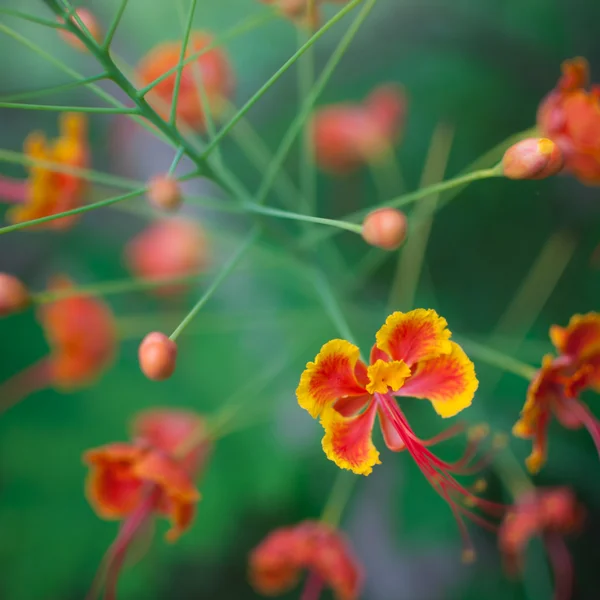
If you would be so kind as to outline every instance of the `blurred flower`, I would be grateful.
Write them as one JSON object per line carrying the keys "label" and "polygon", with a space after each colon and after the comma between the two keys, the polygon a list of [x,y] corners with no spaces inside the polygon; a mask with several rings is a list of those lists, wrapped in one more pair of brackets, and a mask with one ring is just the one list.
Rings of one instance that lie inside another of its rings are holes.
{"label": "blurred flower", "polygon": [[[203,232],[198,224],[182,219],[167,219],[154,222],[129,242],[125,251],[125,261],[134,276],[143,279],[151,279],[172,278],[196,273],[206,268],[208,263],[208,245]],[[185,290],[185,286],[179,285],[167,285],[153,290],[158,295],[168,295]]]}
{"label": "blurred flower", "polygon": [[337,4],[347,4],[349,0],[316,0],[311,4],[310,0],[259,0],[261,3],[275,6],[284,17],[288,18],[298,24],[312,28],[318,27],[321,21],[321,11],[320,6],[326,3]]}
{"label": "blurred flower", "polygon": [[164,334],[160,332],[152,332],[145,336],[138,349],[138,356],[141,369],[145,376],[154,381],[162,381],[171,377],[175,370],[178,349],[176,343]]}
{"label": "blurred flower", "polygon": [[[101,43],[103,34],[97,19],[91,11],[85,8],[78,8],[75,12],[88,31],[91,36],[97,43]],[[73,33],[67,30],[59,30],[59,34],[69,45],[78,50],[83,52],[87,51],[85,44]],[[71,21],[79,30],[81,28],[77,20],[72,16]]]}
{"label": "blurred flower", "polygon": [[[231,62],[222,48],[208,48],[213,42],[213,37],[209,33],[197,31],[191,34],[185,56],[187,58],[196,53],[202,52],[198,57],[183,68],[177,105],[177,118],[190,127],[202,131],[205,127],[205,117],[202,107],[202,97],[197,86],[203,86],[212,117],[217,120],[221,117],[225,108],[225,101],[233,94],[234,80]],[[142,59],[137,69],[138,78],[141,85],[146,86],[165,73],[179,64],[181,49],[181,42],[166,42],[155,47]],[[169,118],[176,80],[176,72],[157,83],[147,95],[147,99],[164,119]]]}
{"label": "blurred flower", "polygon": [[[460,514],[466,510],[458,503],[464,499],[485,510],[495,511],[498,507],[475,497],[454,479],[452,475],[473,474],[476,470],[470,464],[485,432],[478,427],[473,433],[463,458],[453,463],[443,462],[427,448],[464,430],[457,426],[431,440],[423,441],[416,436],[395,399],[405,396],[428,399],[441,417],[452,417],[470,405],[478,385],[473,364],[458,344],[451,341],[446,321],[433,310],[418,309],[407,313],[394,312],[376,335],[376,342],[371,351],[369,367],[361,360],[359,348],[347,341],[338,339],[325,343],[314,362],[308,363],[296,392],[299,404],[315,418],[320,417],[325,433],[322,443],[326,456],[341,468],[365,475],[371,474],[373,465],[380,463],[379,454],[372,441],[372,428],[378,415],[386,447],[393,451],[407,450],[432,486],[450,506],[456,516],[468,547],[469,543]],[[466,557],[471,553],[467,547]]]}
{"label": "blurred flower", "polygon": [[583,58],[577,58],[563,63],[561,76],[556,87],[541,103],[537,118],[539,130],[544,136],[550,138],[560,147],[565,159],[565,171],[571,174],[584,183],[594,185],[600,184],[600,86],[592,86],[588,91],[589,79],[589,69],[587,61]]}
{"label": "blurred flower", "polygon": [[[116,353],[117,343],[116,327],[113,314],[102,301],[94,297],[74,294],[42,305],[39,310],[39,319],[51,349],[50,355],[14,377],[3,385],[1,407],[5,409],[32,393],[50,386],[66,391],[70,391],[91,385],[112,362]],[[53,278],[49,287],[50,292],[67,292],[74,287],[68,278],[62,276]]]}
{"label": "blurred flower", "polygon": [[204,421],[199,415],[188,411],[169,409],[151,409],[138,414],[132,425],[132,441],[128,443],[114,443],[87,451],[84,455],[84,461],[90,468],[86,486],[87,497],[94,510],[101,518],[124,521],[117,537],[108,553],[107,590],[116,590],[118,575],[130,545],[152,521],[155,514],[169,518],[172,527],[166,532],[166,540],[173,542],[192,525],[195,516],[196,504],[200,499],[200,494],[194,484],[194,479],[204,466],[211,448]]}
{"label": "blurred flower", "polygon": [[394,250],[400,247],[404,242],[406,238],[408,228],[406,215],[402,211],[392,208],[386,207],[369,212],[363,221],[362,234],[363,239],[369,244],[387,250]]}
{"label": "blurred flower", "polygon": [[354,556],[347,540],[337,531],[325,523],[316,521],[305,521],[295,526],[281,528],[272,532],[252,551],[249,561],[249,574],[252,585],[259,593],[270,596],[281,594],[293,588],[300,577],[300,571],[306,569],[309,575],[307,586],[313,585],[316,590],[315,599],[325,584],[331,587],[337,600],[354,600],[358,598],[362,584],[362,574],[360,565]]}
{"label": "blurred flower", "polygon": [[515,436],[527,439],[533,439],[533,450],[525,462],[530,472],[537,473],[545,463],[547,455],[547,436],[550,420],[553,414],[563,426],[570,429],[587,427],[600,453],[600,423],[596,420],[587,407],[578,397],[579,393],[586,389],[600,390],[600,313],[590,313],[585,315],[573,315],[567,328],[552,326],[550,330],[550,338],[558,353],[558,358],[547,354],[543,360],[542,367],[530,384],[525,405],[521,413],[521,419],[514,425],[513,432]]}
{"label": "blurred flower", "polygon": [[[6,213],[10,223],[19,223],[52,215],[77,208],[83,204],[87,182],[78,176],[64,172],[53,171],[51,166],[35,164],[39,161],[57,163],[66,167],[87,168],[89,164],[89,148],[87,140],[87,120],[81,113],[63,113],[60,119],[60,136],[50,143],[42,132],[31,133],[27,138],[24,145],[25,154],[32,163],[29,169],[29,176],[25,186],[19,187],[19,183],[9,179],[0,179],[0,197],[18,204]],[[65,229],[73,225],[79,215],[68,216],[37,226],[41,228],[56,229]]]}
{"label": "blurred flower", "polygon": [[367,163],[380,161],[388,156],[394,144],[399,141],[405,121],[407,101],[402,89],[394,85],[386,85],[376,88],[362,104],[343,103],[319,109],[314,115],[312,124],[316,161],[323,170],[336,174],[345,174],[356,170]]}
{"label": "blurred flower", "polygon": [[572,589],[572,570],[571,559],[562,536],[577,532],[581,528],[584,518],[584,510],[578,503],[572,491],[567,488],[551,488],[549,489],[539,489],[522,495],[506,515],[499,529],[498,536],[499,545],[507,572],[513,576],[522,571],[525,551],[530,540],[536,536],[541,536],[553,566],[555,579],[555,600],[569,600]]}
{"label": "blurred flower", "polygon": [[0,273],[0,317],[7,316],[25,309],[30,305],[31,301],[30,293],[26,287],[17,277],[4,273]]}
{"label": "blurred flower", "polygon": [[518,142],[510,147],[505,153],[502,160],[503,173],[505,177],[518,180],[523,179],[539,180],[552,176],[561,171],[564,165],[564,160],[559,147],[553,141],[546,138],[528,138]]}
{"label": "blurred flower", "polygon": [[156,208],[164,211],[171,212],[175,211],[181,206],[182,200],[181,190],[177,180],[167,175],[159,175],[152,178],[149,182],[147,196],[150,204]]}

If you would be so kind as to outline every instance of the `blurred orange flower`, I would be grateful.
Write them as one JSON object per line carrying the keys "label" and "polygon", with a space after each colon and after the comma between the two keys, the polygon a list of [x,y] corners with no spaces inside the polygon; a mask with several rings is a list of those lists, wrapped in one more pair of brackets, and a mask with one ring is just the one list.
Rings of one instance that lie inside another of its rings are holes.
{"label": "blurred orange flower", "polygon": [[549,489],[537,489],[520,497],[517,502],[507,513],[499,529],[498,536],[499,545],[507,572],[513,576],[522,571],[525,551],[530,540],[536,536],[541,536],[553,566],[555,579],[555,599],[566,600],[571,596],[573,575],[570,556],[564,541],[563,536],[577,532],[581,529],[585,514],[583,507],[579,505],[572,491],[567,488],[551,488]]}
{"label": "blurred orange flower", "polygon": [[195,516],[196,504],[201,498],[193,480],[206,462],[211,447],[204,421],[199,415],[188,411],[169,409],[152,409],[138,414],[132,425],[132,441],[128,443],[114,443],[87,451],[84,455],[84,461],[90,468],[86,486],[87,497],[94,510],[101,518],[124,521],[116,540],[108,551],[106,579],[107,597],[115,597],[118,576],[130,545],[141,533],[144,528],[149,527],[155,514],[167,517],[171,520],[171,527],[166,534],[166,539],[171,542],[177,541],[180,535],[189,529]]}
{"label": "blurred orange flower", "polygon": [[313,117],[312,127],[316,161],[323,170],[336,174],[346,174],[356,170],[367,163],[380,161],[390,153],[394,144],[399,141],[404,125],[407,106],[407,101],[402,89],[394,85],[383,85],[374,90],[362,104],[342,103],[319,109]]}
{"label": "blurred orange flower", "polygon": [[[35,164],[37,160],[55,163],[68,167],[85,168],[89,167],[89,147],[87,139],[87,118],[79,113],[66,113],[61,115],[59,124],[60,128],[59,137],[50,143],[42,132],[31,133],[25,141],[24,148],[26,156],[33,161],[29,169],[29,175],[23,196],[18,205],[8,211],[7,218],[12,223],[19,223],[52,215],[77,208],[83,204],[84,196],[88,183],[78,176],[64,172],[53,171],[51,166]],[[79,216],[73,215],[51,221],[38,227],[59,230],[72,226]]]}
{"label": "blurred orange flower", "polygon": [[518,437],[533,440],[533,450],[525,462],[531,473],[537,473],[545,463],[547,456],[547,436],[549,424],[553,414],[564,427],[571,429],[587,427],[600,453],[600,422],[592,415],[587,407],[578,397],[579,393],[588,388],[600,393],[600,313],[589,313],[585,315],[574,315],[566,328],[553,325],[550,330],[550,337],[558,353],[557,357],[550,355],[544,357],[542,367],[530,384],[525,405],[521,413],[521,417],[513,429],[513,434]]}
{"label": "blurred orange flower", "polygon": [[310,575],[306,586],[313,586],[317,591],[315,599],[325,583],[332,589],[337,600],[357,600],[362,586],[362,570],[347,541],[340,533],[323,522],[313,521],[305,521],[295,526],[281,528],[272,532],[252,551],[249,561],[249,574],[252,585],[259,593],[269,596],[281,594],[293,588],[300,577],[300,571],[306,569]]}
{"label": "blurred orange flower", "polygon": [[466,555],[470,555],[470,544],[460,514],[466,512],[461,500],[468,498],[475,506],[497,513],[498,506],[477,498],[451,476],[477,472],[470,464],[482,435],[474,434],[463,458],[453,463],[442,461],[427,448],[464,430],[460,427],[453,428],[431,440],[423,441],[416,436],[395,398],[407,396],[429,400],[438,414],[443,417],[452,417],[470,405],[478,385],[473,364],[458,344],[450,340],[451,335],[446,321],[433,310],[418,309],[406,313],[394,312],[377,333],[368,366],[361,360],[359,348],[345,340],[338,339],[325,343],[314,362],[308,363],[296,392],[299,404],[315,418],[319,417],[325,432],[322,445],[327,457],[340,467],[362,475],[370,474],[374,465],[380,463],[379,454],[372,441],[372,431],[378,415],[386,447],[395,452],[407,450],[440,496],[450,504],[465,537]]}
{"label": "blurred orange flower", "polygon": [[[173,278],[193,274],[205,269],[209,263],[208,252],[208,244],[203,231],[198,224],[181,219],[164,219],[150,225],[128,243],[125,252],[125,261],[134,276],[143,279],[151,279]],[[167,285],[154,290],[157,295],[169,295],[184,290],[185,286],[177,285]]]}
{"label": "blurred orange flower", "polygon": [[[207,32],[198,31],[191,34],[185,57],[189,58],[193,54],[200,53],[198,57],[183,68],[177,105],[177,118],[189,127],[199,130],[205,129],[205,117],[202,107],[202,97],[198,89],[199,83],[203,86],[212,117],[217,120],[221,117],[226,106],[225,101],[232,95],[234,87],[234,78],[231,63],[223,48],[210,48],[214,38]],[[179,63],[181,50],[181,42],[165,42],[152,49],[140,62],[137,69],[138,79],[142,86],[148,85],[171,69],[175,68]],[[153,87],[147,95],[147,99],[164,119],[169,118],[176,80],[175,71]]]}
{"label": "blurred orange flower", "polygon": [[349,0],[314,0],[312,7],[312,15],[311,12],[311,5],[310,0],[258,0],[264,4],[272,5],[276,7],[284,17],[288,18],[300,25],[305,25],[314,28],[318,27],[321,21],[321,11],[320,6],[326,3],[337,4],[347,4]]}
{"label": "blurred orange flower", "polygon": [[565,171],[571,174],[584,183],[592,185],[600,185],[600,86],[594,85],[589,88],[589,65],[583,57],[563,62],[561,76],[556,87],[542,102],[538,111],[537,121],[540,132],[546,137],[550,138],[560,147],[565,160]]}

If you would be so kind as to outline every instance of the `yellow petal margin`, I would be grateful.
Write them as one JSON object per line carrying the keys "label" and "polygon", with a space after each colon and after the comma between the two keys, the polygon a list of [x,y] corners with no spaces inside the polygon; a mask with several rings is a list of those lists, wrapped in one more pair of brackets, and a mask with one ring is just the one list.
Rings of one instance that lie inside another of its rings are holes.
{"label": "yellow petal margin", "polygon": [[395,392],[402,387],[406,378],[410,376],[411,372],[408,366],[403,361],[393,361],[389,362],[379,359],[374,364],[369,366],[367,371],[369,380],[366,389],[369,394],[378,393],[384,393],[388,392],[388,388]]}
{"label": "yellow petal margin", "polygon": [[359,359],[360,351],[356,346],[345,340],[336,339],[328,342],[322,347],[314,362],[309,362],[301,376],[300,382],[296,392],[299,405],[310,413],[313,418],[317,418],[326,406],[339,398],[362,395],[366,392],[356,379],[355,367]]}
{"label": "yellow petal margin", "polygon": [[407,313],[395,312],[387,318],[386,322],[376,334],[376,344],[379,349],[385,352],[394,360],[403,361],[410,367],[415,363],[432,357],[450,353],[451,347],[449,340],[451,333],[447,328],[447,321],[431,309],[417,309]]}
{"label": "yellow petal margin", "polygon": [[550,337],[553,344],[559,353],[574,356],[581,360],[593,353],[600,351],[600,314],[592,312],[584,315],[577,314],[572,316],[566,328],[554,325],[550,329]]}

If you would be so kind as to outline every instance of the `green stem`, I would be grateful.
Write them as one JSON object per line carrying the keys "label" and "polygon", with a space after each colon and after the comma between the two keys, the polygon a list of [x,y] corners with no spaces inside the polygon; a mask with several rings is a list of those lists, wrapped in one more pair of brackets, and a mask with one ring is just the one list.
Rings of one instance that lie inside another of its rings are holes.
{"label": "green stem", "polygon": [[106,73],[101,73],[101,74],[89,77],[81,80],[37,90],[22,92],[11,94],[1,99],[2,102],[12,102],[17,100],[21,100],[59,93],[73,89],[108,78]]}
{"label": "green stem", "polygon": [[[242,107],[239,111],[218,133],[207,146],[202,155],[203,159],[209,155],[236,124],[286,72],[301,56],[333,26],[357,6],[365,0],[352,0],[323,26],[308,39],[306,43],[301,46],[276,72]],[[367,0],[369,2],[374,5],[375,0]]]}
{"label": "green stem", "polygon": [[20,11],[15,10],[7,8],[0,8],[0,14],[14,17],[31,22],[46,26],[47,27],[58,29],[65,29],[64,24],[59,22],[46,19],[27,14]]}
{"label": "green stem", "polygon": [[43,304],[70,297],[83,295],[90,296],[105,296],[123,293],[151,290],[167,286],[188,284],[197,282],[203,274],[199,273],[185,275],[174,277],[167,277],[152,279],[131,279],[105,282],[88,286],[84,286],[56,291],[48,291],[36,293],[32,295],[32,301],[37,304]]}
{"label": "green stem", "polygon": [[8,150],[0,149],[0,163],[1,161],[28,166],[35,166],[62,173],[70,174],[88,181],[114,187],[135,190],[142,187],[145,183],[87,169],[84,169],[60,163],[31,158],[25,154]]}
{"label": "green stem", "polygon": [[168,171],[168,176],[172,176],[176,169],[181,159],[185,153],[185,149],[182,147],[180,147],[174,157]]}
{"label": "green stem", "polygon": [[221,284],[234,269],[250,247],[256,240],[259,234],[259,228],[255,227],[244,243],[240,247],[219,272],[211,284],[203,295],[188,314],[177,327],[170,336],[171,340],[175,341],[183,331],[191,322],[197,314],[216,291]]}
{"label": "green stem", "polygon": [[529,381],[533,379],[537,373],[537,369],[518,360],[510,356],[504,354],[494,349],[471,340],[467,340],[461,336],[459,341],[465,348],[467,354],[473,355],[476,359],[507,372],[512,373]]}
{"label": "green stem", "polygon": [[76,106],[54,105],[44,105],[8,102],[0,101],[0,108],[6,108],[28,110],[67,112],[95,113],[102,114],[139,114],[139,110],[136,108],[130,108],[126,107],[122,108],[114,107],[84,107]]}
{"label": "green stem", "polygon": [[[256,202],[260,204],[264,203],[273,183],[296,139],[310,115],[317,100],[324,90],[337,66],[342,59],[361,26],[368,16],[375,4],[376,0],[366,0],[365,4],[356,18],[346,32],[331,56],[309,95],[305,100],[301,109],[288,128],[264,176],[256,196]],[[358,0],[345,7],[348,9],[358,4]]]}
{"label": "green stem", "polygon": [[110,25],[101,48],[107,50],[110,48],[112,41],[120,22],[129,0],[121,0],[121,3]]}
{"label": "green stem", "polygon": [[337,475],[327,501],[323,510],[320,520],[334,528],[339,526],[345,508],[350,498],[358,478],[357,476],[341,471]]}

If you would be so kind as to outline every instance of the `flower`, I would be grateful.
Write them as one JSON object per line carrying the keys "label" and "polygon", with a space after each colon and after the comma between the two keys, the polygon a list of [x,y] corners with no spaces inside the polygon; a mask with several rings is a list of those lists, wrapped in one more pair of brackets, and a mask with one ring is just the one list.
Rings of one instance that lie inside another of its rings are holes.
{"label": "flower", "polygon": [[347,4],[348,0],[315,0],[312,6],[313,9],[311,14],[310,7],[311,9],[310,0],[258,0],[264,4],[275,5],[281,14],[285,17],[293,21],[299,25],[304,25],[313,29],[319,26],[321,19],[321,12],[320,5],[324,4],[327,2],[334,4]]}
{"label": "flower", "polygon": [[534,536],[541,536],[554,569],[556,591],[555,598],[565,600],[570,597],[572,585],[572,567],[570,557],[562,536],[576,532],[581,528],[584,518],[584,510],[578,503],[572,491],[567,488],[551,488],[547,489],[537,489],[521,496],[518,501],[507,513],[498,531],[498,542],[504,561],[506,570],[513,576],[522,571],[525,548]]}
{"label": "flower", "polygon": [[520,141],[508,148],[503,157],[502,164],[504,176],[511,179],[530,179],[537,180],[546,178],[554,175],[561,171],[564,166],[564,160],[560,148],[553,141],[546,138],[528,138]]}
{"label": "flower", "polygon": [[550,338],[558,353],[557,357],[546,355],[543,360],[542,366],[530,384],[526,401],[519,420],[513,428],[513,435],[526,439],[533,439],[533,450],[525,462],[530,472],[537,473],[545,463],[547,456],[547,433],[552,414],[565,427],[571,429],[587,427],[600,453],[600,424],[593,416],[587,407],[578,397],[579,393],[587,388],[600,392],[600,313],[589,313],[585,315],[574,315],[566,328],[553,325],[550,330]]}
{"label": "flower", "polygon": [[[191,34],[185,56],[187,59],[193,54],[199,53],[198,57],[183,68],[177,104],[177,118],[189,127],[199,130],[205,129],[205,117],[202,105],[202,97],[197,87],[202,84],[213,119],[220,119],[226,107],[226,99],[233,94],[234,80],[231,63],[226,53],[221,48],[212,48],[213,38],[208,32],[196,31]],[[142,86],[148,85],[171,69],[178,67],[181,51],[181,41],[160,43],[146,55],[139,64],[137,70],[138,79]],[[176,81],[176,72],[155,85],[147,95],[147,99],[164,119],[169,119]]]}
{"label": "flower", "polygon": [[[36,164],[39,160],[58,164],[66,167],[85,168],[89,167],[89,146],[87,140],[87,120],[81,113],[63,113],[59,121],[60,135],[50,143],[42,132],[31,133],[27,138],[24,145],[25,155],[33,162],[29,169],[29,177],[22,202],[8,211],[7,218],[12,223],[19,223],[56,214],[82,206],[87,186],[86,181],[79,176],[65,172],[54,171],[49,165]],[[79,215],[71,215],[42,224],[38,227],[60,230],[71,227],[77,219]]]}
{"label": "flower", "polygon": [[[125,261],[134,276],[143,279],[164,279],[180,277],[193,274],[205,269],[208,263],[208,245],[203,231],[198,224],[182,219],[164,219],[150,225],[128,243],[125,252]],[[166,296],[186,289],[180,285],[165,285],[155,290],[156,294]]]}
{"label": "flower", "polygon": [[22,281],[16,277],[5,273],[0,273],[0,317],[4,317],[26,309],[31,304],[31,299],[29,291]]}
{"label": "flower", "polygon": [[346,174],[356,170],[366,163],[380,161],[388,155],[393,145],[399,140],[404,123],[407,101],[402,89],[394,85],[384,85],[375,89],[362,104],[343,103],[329,106],[318,110],[312,120],[313,141],[317,163],[323,170],[336,174]]}
{"label": "flower", "polygon": [[5,410],[33,392],[49,387],[53,387],[65,391],[70,391],[91,385],[111,363],[115,357],[117,346],[116,324],[112,312],[102,301],[96,298],[71,292],[74,287],[72,282],[64,276],[53,277],[49,287],[49,294],[59,294],[59,298],[42,305],[38,312],[39,320],[50,347],[50,354],[37,363],[15,376],[3,385],[0,407],[0,411]]}
{"label": "flower", "polygon": [[[108,551],[106,579],[107,597],[114,597],[119,573],[130,545],[137,537],[143,528],[150,525],[155,514],[169,518],[172,527],[166,532],[166,539],[172,543],[191,527],[195,516],[196,505],[201,497],[193,481],[207,459],[211,447],[204,420],[198,415],[188,411],[169,409],[151,409],[138,414],[132,424],[132,441],[127,443],[113,443],[87,451],[84,455],[84,461],[90,469],[86,484],[86,495],[92,507],[101,518],[124,521],[116,540]],[[108,596],[108,590],[112,590],[113,596]]]}
{"label": "flower", "polygon": [[362,475],[370,474],[374,465],[380,463],[379,454],[372,441],[372,429],[378,415],[385,445],[394,452],[407,450],[433,487],[451,507],[468,544],[468,540],[460,514],[466,512],[458,500],[465,499],[489,512],[497,512],[498,506],[477,498],[453,478],[452,474],[473,474],[477,468],[469,466],[479,442],[485,434],[480,428],[474,430],[463,458],[453,463],[442,461],[427,448],[464,430],[460,426],[452,428],[431,440],[423,441],[415,435],[395,398],[407,396],[428,399],[441,417],[452,417],[470,405],[478,385],[473,364],[458,344],[450,340],[451,334],[446,321],[433,310],[418,309],[406,313],[394,312],[376,335],[376,342],[371,351],[369,366],[364,363],[356,346],[345,340],[337,339],[325,343],[314,362],[308,362],[296,392],[299,404],[315,418],[319,417],[326,434],[321,442],[326,456],[340,467]]}
{"label": "flower", "polygon": [[349,545],[348,541],[337,531],[324,522],[314,521],[304,521],[297,525],[278,529],[270,533],[251,553],[249,563],[250,579],[253,586],[259,593],[270,596],[280,594],[292,589],[299,579],[301,570],[306,569],[309,573],[308,587],[311,583],[320,589],[325,584],[331,587],[337,600],[354,600],[358,598],[362,584],[362,570]]}
{"label": "flower", "polygon": [[592,86],[588,91],[589,79],[589,65],[583,57],[563,62],[562,75],[555,89],[546,96],[539,108],[537,118],[538,127],[542,135],[553,140],[560,148],[565,160],[565,171],[571,174],[584,183],[592,185],[600,185],[600,86]]}

